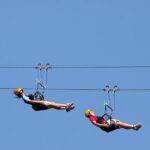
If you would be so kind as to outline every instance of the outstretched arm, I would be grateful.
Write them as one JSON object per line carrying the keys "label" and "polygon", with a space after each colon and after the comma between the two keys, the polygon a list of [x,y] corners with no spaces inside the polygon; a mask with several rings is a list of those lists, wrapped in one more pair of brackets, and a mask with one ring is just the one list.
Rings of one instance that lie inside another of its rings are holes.
{"label": "outstretched arm", "polygon": [[93,124],[98,127],[103,127],[108,128],[110,126],[106,124],[102,124],[95,122],[97,121],[92,121],[92,125]]}
{"label": "outstretched arm", "polygon": [[42,104],[44,103],[39,101],[28,99],[30,98],[23,93],[22,98],[24,101],[26,103],[31,105],[36,104],[42,103]]}
{"label": "outstretched arm", "polygon": [[29,97],[27,97],[23,92],[22,97],[23,101],[28,104],[31,104],[31,99],[30,101]]}

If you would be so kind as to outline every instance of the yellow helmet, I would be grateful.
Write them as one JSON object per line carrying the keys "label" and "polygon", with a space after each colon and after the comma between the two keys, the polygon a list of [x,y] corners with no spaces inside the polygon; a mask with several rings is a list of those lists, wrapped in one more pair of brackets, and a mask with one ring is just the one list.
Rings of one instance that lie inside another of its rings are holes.
{"label": "yellow helmet", "polygon": [[15,90],[14,93],[17,97],[21,97],[23,93],[23,89],[21,88],[19,88]]}
{"label": "yellow helmet", "polygon": [[85,116],[88,118],[90,114],[91,110],[92,109],[87,109],[85,112]]}

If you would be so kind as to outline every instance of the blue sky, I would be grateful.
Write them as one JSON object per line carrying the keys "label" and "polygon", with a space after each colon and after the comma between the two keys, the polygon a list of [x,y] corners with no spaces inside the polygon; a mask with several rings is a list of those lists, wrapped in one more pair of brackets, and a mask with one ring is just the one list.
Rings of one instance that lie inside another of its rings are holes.
{"label": "blue sky", "polygon": [[[149,42],[150,36],[150,2],[147,0],[127,0],[123,1],[115,0],[78,0],[74,1],[70,0],[46,0],[42,1],[38,0],[0,0],[0,66],[34,66],[38,63],[50,63],[54,66],[81,66],[104,65],[150,65],[149,52],[150,46]],[[84,111],[88,108],[92,108],[96,114],[103,114],[103,101],[105,97],[104,92],[90,91],[48,91],[45,96],[47,100],[63,103],[72,101],[76,104],[76,109],[69,113],[62,111],[51,110],[40,112],[34,112],[31,107],[25,104],[20,100],[14,98],[13,91],[2,90],[0,95],[1,101],[0,120],[0,149],[7,150],[11,149],[20,150],[32,149],[41,150],[51,149],[56,150],[65,149],[84,149],[88,150],[101,148],[110,149],[135,149],[150,148],[148,141],[150,120],[148,116],[149,112],[150,98],[150,92],[117,92],[117,102],[116,111],[113,116],[120,120],[130,123],[143,122],[143,128],[138,132],[122,130],[107,134],[92,125],[84,116]],[[68,88],[102,88],[107,84],[112,85],[117,85],[121,88],[150,88],[149,81],[150,69],[73,69],[53,69],[49,71],[48,81],[49,79],[49,87]],[[21,70],[1,69],[0,87],[36,87],[35,81],[37,73],[34,69]],[[34,91],[26,91],[26,93],[30,93]]]}

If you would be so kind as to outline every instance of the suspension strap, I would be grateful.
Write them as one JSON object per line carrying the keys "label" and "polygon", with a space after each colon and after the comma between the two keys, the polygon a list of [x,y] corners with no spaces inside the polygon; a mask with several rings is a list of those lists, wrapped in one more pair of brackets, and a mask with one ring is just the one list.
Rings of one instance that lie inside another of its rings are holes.
{"label": "suspension strap", "polygon": [[112,106],[111,105],[110,91],[111,93],[112,89],[110,89],[110,88],[107,84],[104,89],[104,91],[106,94],[106,99],[104,100],[105,112],[107,115],[108,111],[108,110],[112,112],[113,110]]}
{"label": "suspension strap", "polygon": [[43,77],[43,72],[44,66],[43,65],[39,63],[36,67],[37,71],[37,77],[36,81],[37,85],[37,91],[38,89],[39,91],[40,87],[44,88]]}
{"label": "suspension strap", "polygon": [[44,95],[37,90],[34,94],[34,99],[37,100],[44,100]]}
{"label": "suspension strap", "polygon": [[[112,118],[111,115],[112,117],[112,112],[114,112],[116,108],[115,109],[116,105],[116,93],[119,89],[118,86],[114,86],[113,88],[110,88],[109,85],[106,85],[104,89],[105,94],[106,96],[104,101],[104,105],[105,111],[103,117],[106,121],[107,120]],[[110,97],[110,93],[113,93],[113,104],[111,100],[112,94]]]}
{"label": "suspension strap", "polygon": [[[36,67],[38,73],[36,83],[37,83],[37,87],[36,91],[34,95],[35,99],[40,100],[44,100],[44,96],[43,93],[44,95],[46,88],[47,90],[48,78],[48,69],[53,67],[49,64],[43,65],[39,63]],[[45,74],[45,78],[44,80],[43,74]]]}
{"label": "suspension strap", "polygon": [[119,91],[119,87],[115,85],[113,88],[113,102],[114,100],[113,108],[115,111],[116,107],[116,92]]}
{"label": "suspension strap", "polygon": [[49,64],[46,64],[45,68],[46,72],[46,79],[45,84],[47,88],[48,82],[48,70],[53,67]]}

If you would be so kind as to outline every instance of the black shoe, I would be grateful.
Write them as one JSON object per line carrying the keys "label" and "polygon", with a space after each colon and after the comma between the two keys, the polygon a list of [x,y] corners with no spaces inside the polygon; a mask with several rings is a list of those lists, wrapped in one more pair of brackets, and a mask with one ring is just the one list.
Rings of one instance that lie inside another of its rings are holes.
{"label": "black shoe", "polygon": [[138,124],[134,125],[133,129],[137,131],[142,127],[142,124],[140,123],[136,123]]}
{"label": "black shoe", "polygon": [[74,109],[75,107],[73,103],[69,103],[68,105],[67,103],[66,110],[68,112]]}

